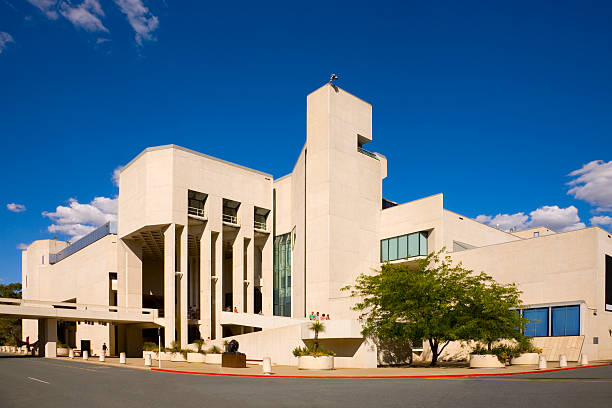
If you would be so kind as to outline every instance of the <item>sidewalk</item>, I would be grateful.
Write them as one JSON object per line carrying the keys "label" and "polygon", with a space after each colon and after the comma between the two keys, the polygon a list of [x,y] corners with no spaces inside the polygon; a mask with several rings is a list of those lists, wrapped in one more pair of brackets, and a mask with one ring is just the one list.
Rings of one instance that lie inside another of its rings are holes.
{"label": "sidewalk", "polygon": [[[153,360],[152,371],[173,372],[206,375],[234,376],[278,378],[413,378],[475,377],[480,376],[502,376],[522,374],[532,372],[538,373],[574,369],[586,368],[596,366],[610,365],[610,362],[594,362],[587,366],[579,366],[576,362],[568,363],[568,368],[559,368],[558,362],[549,362],[547,370],[538,370],[536,365],[511,366],[497,369],[471,369],[467,367],[398,367],[359,369],[351,369],[345,368],[328,371],[324,370],[299,370],[295,366],[272,365],[272,375],[264,375],[261,365],[248,365],[245,369],[231,368],[225,368],[215,364],[176,362],[162,361],[161,371],[158,369],[157,360]],[[57,360],[82,362],[100,365],[122,367],[137,369],[150,370],[144,364],[144,358],[126,358],[126,364],[119,364],[119,358],[107,357],[105,362],[99,362],[97,357],[91,357],[86,361],[80,358],[72,360],[65,357],[58,357]]]}

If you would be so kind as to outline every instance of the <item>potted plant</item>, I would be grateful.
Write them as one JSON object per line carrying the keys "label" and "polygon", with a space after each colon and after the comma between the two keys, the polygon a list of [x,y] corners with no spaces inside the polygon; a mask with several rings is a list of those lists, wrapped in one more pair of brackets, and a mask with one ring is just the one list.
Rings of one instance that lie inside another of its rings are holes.
{"label": "potted plant", "polygon": [[185,350],[181,349],[180,344],[178,341],[172,341],[172,346],[170,350],[171,356],[170,360],[174,362],[186,362],[187,358],[188,350]]}
{"label": "potted plant", "polygon": [[325,328],[322,322],[312,322],[308,328],[314,332],[313,347],[296,347],[293,351],[293,355],[298,358],[298,369],[304,369],[332,370],[334,367],[334,352],[325,349],[319,345],[319,340],[318,336],[320,332],[324,332]]}
{"label": "potted plant", "polygon": [[502,368],[510,364],[510,360],[515,356],[515,348],[504,344],[500,344],[493,347],[489,344],[485,347],[478,343],[472,351],[470,355],[470,368]]}
{"label": "potted plant", "polygon": [[517,344],[514,349],[515,350],[515,354],[511,361],[511,365],[537,365],[539,361],[539,355],[542,351],[542,349],[535,347],[532,343],[531,338],[525,336],[525,337],[519,339]]}
{"label": "potted plant", "polygon": [[194,341],[194,342],[197,348],[195,351],[191,349],[189,351],[187,355],[187,361],[191,363],[192,362],[204,363],[206,359],[206,353],[203,349],[204,340],[202,339],[198,339]]}
{"label": "potted plant", "polygon": [[205,362],[209,364],[221,364],[222,360],[222,356],[221,351],[218,347],[213,345],[213,346],[209,348],[206,352]]}
{"label": "potted plant", "polygon": [[56,344],[57,344],[56,349],[56,354],[58,357],[63,356],[67,357],[69,355],[69,351],[70,349],[67,345],[63,343],[58,341]]}
{"label": "potted plant", "polygon": [[159,349],[157,344],[152,342],[144,342],[143,345],[143,359],[146,358],[146,355],[150,355],[152,359],[156,359],[158,358],[157,353]]}

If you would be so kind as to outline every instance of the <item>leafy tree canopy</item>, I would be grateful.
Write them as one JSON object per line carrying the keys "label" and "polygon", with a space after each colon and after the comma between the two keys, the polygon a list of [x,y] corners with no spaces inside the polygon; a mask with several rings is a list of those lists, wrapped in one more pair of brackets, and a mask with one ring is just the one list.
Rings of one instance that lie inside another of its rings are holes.
{"label": "leafy tree canopy", "polygon": [[[0,345],[16,345],[16,339],[21,337],[21,323],[19,319],[13,318],[0,318]],[[12,283],[10,284],[0,284],[0,298],[21,298],[21,291],[22,287],[21,283]]]}
{"label": "leafy tree canopy", "polygon": [[500,338],[521,338],[520,330],[526,321],[513,309],[521,306],[520,293],[515,284],[500,284],[483,272],[477,274],[459,265],[453,265],[450,257],[443,254],[444,249],[417,261],[416,266],[385,263],[378,274],[360,274],[354,286],[345,287],[359,300],[354,309],[362,312],[363,335],[387,342],[408,343],[420,339],[428,342],[432,353],[432,365],[436,365],[439,356],[451,340],[474,340],[489,344]]}

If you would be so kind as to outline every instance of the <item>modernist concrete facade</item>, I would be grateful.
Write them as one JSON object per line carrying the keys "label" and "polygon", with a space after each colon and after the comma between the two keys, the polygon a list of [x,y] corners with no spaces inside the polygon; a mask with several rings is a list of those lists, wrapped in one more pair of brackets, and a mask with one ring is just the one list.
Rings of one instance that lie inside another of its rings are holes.
{"label": "modernist concrete facade", "polygon": [[[336,367],[371,367],[377,364],[377,347],[361,337],[356,313],[351,308],[355,300],[340,288],[354,283],[357,274],[376,271],[383,262],[409,262],[444,247],[454,259],[475,270],[483,270],[503,282],[518,282],[525,303],[541,315],[546,307],[556,327],[542,337],[558,337],[561,312],[569,322],[577,309],[550,309],[565,306],[578,306],[579,322],[568,323],[564,333],[580,339],[581,349],[593,359],[612,358],[612,311],[606,311],[606,297],[612,310],[612,286],[606,295],[606,257],[612,255],[612,237],[598,227],[558,234],[546,228],[507,233],[444,209],[442,194],[399,205],[383,199],[382,181],[387,175],[386,157],[363,149],[372,139],[372,105],[328,83],[307,97],[306,140],[292,172],[280,178],[173,145],[147,148],[124,167],[120,174],[117,228],[70,254],[68,243],[48,240],[36,241],[23,253],[23,296],[27,299],[61,301],[158,309],[166,346],[175,340],[185,347],[199,337],[217,343],[229,337],[238,338],[249,359],[270,356],[278,364],[297,364],[290,350],[312,337],[306,328],[306,315],[315,310],[332,316],[322,341],[338,354]],[[94,349],[106,341],[112,352],[125,351],[137,355],[144,340],[156,341],[155,327],[139,324],[123,326],[77,324],[70,341],[90,340]],[[24,337],[36,338],[36,324],[24,322]],[[532,329],[543,335],[541,325]]]}

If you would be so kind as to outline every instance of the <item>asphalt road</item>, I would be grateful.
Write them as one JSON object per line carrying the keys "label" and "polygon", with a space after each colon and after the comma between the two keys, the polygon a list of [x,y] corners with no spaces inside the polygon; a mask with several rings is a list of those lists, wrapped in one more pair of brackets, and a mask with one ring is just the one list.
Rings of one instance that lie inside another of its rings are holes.
{"label": "asphalt road", "polygon": [[339,379],[293,379],[221,377],[163,373],[104,366],[78,362],[8,356],[0,353],[0,408],[23,407],[118,407],[229,407],[233,408],[290,406],[295,407],[467,407],[553,407],[612,408],[612,366],[517,376],[473,379],[383,379],[361,380]]}

